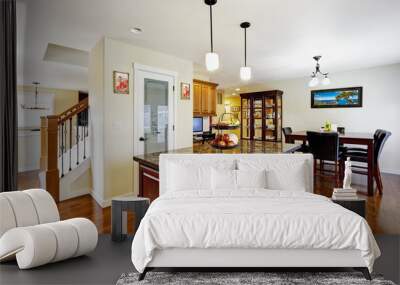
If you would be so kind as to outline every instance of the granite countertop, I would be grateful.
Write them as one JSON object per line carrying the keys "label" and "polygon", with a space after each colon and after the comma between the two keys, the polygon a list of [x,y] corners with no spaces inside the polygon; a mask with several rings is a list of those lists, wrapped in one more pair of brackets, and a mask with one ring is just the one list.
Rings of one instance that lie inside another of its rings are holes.
{"label": "granite countertop", "polygon": [[151,168],[158,171],[159,159],[159,155],[162,153],[181,153],[185,154],[200,153],[198,154],[207,153],[224,153],[229,154],[252,153],[289,153],[295,151],[301,147],[301,144],[289,144],[278,142],[255,141],[251,140],[241,140],[236,148],[224,150],[217,149],[211,146],[208,142],[203,143],[194,143],[192,147],[185,148],[173,150],[172,151],[160,152],[134,156],[133,160],[138,162],[141,164]]}

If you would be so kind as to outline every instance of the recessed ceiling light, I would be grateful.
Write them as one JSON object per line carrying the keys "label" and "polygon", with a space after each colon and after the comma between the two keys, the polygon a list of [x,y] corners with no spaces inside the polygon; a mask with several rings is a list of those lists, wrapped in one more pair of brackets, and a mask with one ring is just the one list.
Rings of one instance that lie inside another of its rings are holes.
{"label": "recessed ceiling light", "polygon": [[235,91],[238,91],[236,92],[240,91],[240,88],[236,88]]}
{"label": "recessed ceiling light", "polygon": [[135,34],[139,34],[143,32],[141,28],[137,27],[133,27],[135,28],[131,28],[130,31]]}
{"label": "recessed ceiling light", "polygon": [[234,92],[233,91],[232,96],[235,96],[237,94]]}

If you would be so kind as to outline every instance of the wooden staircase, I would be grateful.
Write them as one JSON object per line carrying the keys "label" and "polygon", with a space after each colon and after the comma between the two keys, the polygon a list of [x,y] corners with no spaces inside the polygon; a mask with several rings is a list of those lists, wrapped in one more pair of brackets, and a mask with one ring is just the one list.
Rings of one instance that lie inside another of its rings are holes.
{"label": "wooden staircase", "polygon": [[57,203],[60,199],[60,179],[75,168],[90,155],[87,148],[89,133],[89,109],[88,98],[87,98],[58,115],[53,115],[45,117],[41,117],[41,150],[40,167],[45,176],[44,180],[45,188],[52,196]]}

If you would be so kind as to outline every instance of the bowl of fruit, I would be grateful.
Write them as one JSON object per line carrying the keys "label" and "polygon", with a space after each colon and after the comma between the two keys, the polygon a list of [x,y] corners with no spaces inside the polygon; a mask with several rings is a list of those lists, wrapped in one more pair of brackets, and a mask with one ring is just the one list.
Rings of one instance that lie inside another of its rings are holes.
{"label": "bowl of fruit", "polygon": [[214,148],[223,149],[230,149],[236,147],[238,144],[238,137],[234,134],[218,134],[215,139],[211,142],[211,144]]}

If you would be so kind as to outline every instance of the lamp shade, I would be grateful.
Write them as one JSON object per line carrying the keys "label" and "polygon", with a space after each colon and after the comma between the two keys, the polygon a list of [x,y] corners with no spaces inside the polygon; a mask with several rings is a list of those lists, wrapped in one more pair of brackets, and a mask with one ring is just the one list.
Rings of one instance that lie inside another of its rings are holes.
{"label": "lamp shade", "polygon": [[218,54],[213,52],[208,52],[210,53],[206,53],[205,59],[206,63],[206,67],[208,71],[214,71],[218,69],[219,67],[219,58]]}
{"label": "lamp shade", "polygon": [[245,66],[240,68],[240,76],[241,80],[246,81],[250,80],[251,78],[251,67]]}
{"label": "lamp shade", "polygon": [[319,81],[317,77],[312,77],[312,78],[309,83],[308,86],[310,87],[314,87],[318,85],[319,83]]}
{"label": "lamp shade", "polygon": [[325,76],[322,81],[322,83],[321,81],[322,85],[329,85],[330,83],[330,79],[326,76]]}

